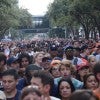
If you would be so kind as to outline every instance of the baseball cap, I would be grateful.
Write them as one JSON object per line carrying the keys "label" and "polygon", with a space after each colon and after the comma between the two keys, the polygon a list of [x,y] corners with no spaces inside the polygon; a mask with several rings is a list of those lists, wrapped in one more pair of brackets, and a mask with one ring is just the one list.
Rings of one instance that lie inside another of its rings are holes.
{"label": "baseball cap", "polygon": [[73,46],[66,46],[64,51],[73,50],[74,49]]}
{"label": "baseball cap", "polygon": [[11,57],[7,60],[7,64],[10,65],[15,62],[19,60],[17,59],[19,58]]}
{"label": "baseball cap", "polygon": [[77,65],[77,70],[79,70],[83,68],[89,68],[89,64],[87,60],[82,61],[80,64]]}
{"label": "baseball cap", "polygon": [[51,65],[52,67],[60,64],[62,62],[59,60],[52,60]]}

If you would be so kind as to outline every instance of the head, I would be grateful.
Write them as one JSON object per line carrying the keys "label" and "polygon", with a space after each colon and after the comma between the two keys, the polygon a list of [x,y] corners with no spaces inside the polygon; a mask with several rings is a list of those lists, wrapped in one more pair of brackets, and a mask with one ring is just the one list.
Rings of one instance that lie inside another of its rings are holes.
{"label": "head", "polygon": [[74,50],[74,55],[75,57],[79,57],[81,52],[81,50],[78,46],[77,48],[74,48],[73,52]]}
{"label": "head", "polygon": [[77,90],[73,93],[72,94],[69,99],[70,100],[100,100],[91,92],[93,91],[85,90]]}
{"label": "head", "polygon": [[99,62],[95,64],[93,70],[94,74],[99,82],[100,85],[100,62]]}
{"label": "head", "polygon": [[49,73],[46,71],[38,71],[34,73],[31,80],[31,85],[35,85],[38,86],[38,87],[40,91],[43,95],[49,95],[49,93],[53,85],[53,78],[50,73]]}
{"label": "head", "polygon": [[62,77],[66,77],[71,75],[71,71],[72,65],[71,61],[67,60],[63,60],[62,62],[61,60],[61,63],[59,67],[59,70]]}
{"label": "head", "polygon": [[33,86],[28,86],[26,87],[22,90],[22,91],[21,95],[20,100],[41,100],[41,94],[39,90]]}
{"label": "head", "polygon": [[84,88],[92,90],[96,90],[94,89],[98,88],[98,82],[95,76],[96,75],[89,73],[91,74],[88,74],[83,77],[84,87]]}
{"label": "head", "polygon": [[83,82],[83,77],[89,73],[89,67],[88,63],[84,62],[80,63],[82,64],[77,65],[77,70],[80,77]]}
{"label": "head", "polygon": [[43,57],[42,60],[41,66],[45,69],[43,70],[48,70],[46,71],[50,70],[50,68],[51,58],[49,57]]}
{"label": "head", "polygon": [[80,42],[78,41],[74,41],[73,45],[75,48],[80,47]]}
{"label": "head", "polygon": [[58,87],[59,94],[62,100],[62,97],[64,99],[68,99],[71,94],[75,89],[73,84],[71,80],[71,78],[67,77],[68,78],[63,78],[59,81],[58,86]]}
{"label": "head", "polygon": [[4,53],[0,53],[0,67],[5,65],[6,63],[6,55],[5,57]]}
{"label": "head", "polygon": [[93,55],[91,55],[88,57],[88,61],[90,66],[91,71],[93,71],[93,68],[97,61],[96,60],[95,56]]}
{"label": "head", "polygon": [[65,48],[65,53],[66,57],[68,60],[72,60],[73,58],[73,47],[71,46]]}
{"label": "head", "polygon": [[16,70],[14,69],[10,69],[5,71],[4,71],[2,75],[2,78],[4,89],[5,92],[10,93],[11,91],[11,93],[16,90],[16,86],[18,82],[18,74]]}
{"label": "head", "polygon": [[43,52],[40,52],[36,53],[36,54],[34,58],[35,58],[35,63],[38,63],[40,65],[42,62],[42,58],[44,57],[44,53]]}
{"label": "head", "polygon": [[31,64],[30,65],[29,64],[25,70],[25,75],[27,84],[31,84],[30,83],[32,76],[34,73],[35,72],[39,70],[41,70],[41,68],[35,65]]}
{"label": "head", "polygon": [[7,64],[10,69],[13,69],[18,70],[19,68],[19,63],[17,58],[11,57],[7,60]]}
{"label": "head", "polygon": [[52,60],[51,65],[50,72],[54,78],[60,77],[60,73],[59,69],[60,63],[62,61],[58,60]]}
{"label": "head", "polygon": [[20,54],[18,60],[19,58],[19,62],[21,67],[25,67],[26,68],[30,63],[31,65],[31,59],[29,55],[30,54],[25,53],[21,53],[23,54]]}
{"label": "head", "polygon": [[31,59],[29,55],[30,54],[25,53],[21,53],[23,54],[20,54],[18,58],[19,60],[20,67],[19,68],[19,72],[20,76],[24,76],[25,70],[28,65],[31,64]]}

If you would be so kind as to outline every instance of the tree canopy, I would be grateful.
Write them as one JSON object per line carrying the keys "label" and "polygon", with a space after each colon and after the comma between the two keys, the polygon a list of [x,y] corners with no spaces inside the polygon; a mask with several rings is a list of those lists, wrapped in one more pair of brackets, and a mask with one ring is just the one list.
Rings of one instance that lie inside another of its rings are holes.
{"label": "tree canopy", "polygon": [[24,27],[30,27],[32,21],[31,20],[31,13],[30,15],[26,9],[19,8],[18,5],[18,1],[16,0],[0,0],[0,34],[1,36],[5,34],[4,33],[11,27],[14,28],[18,28],[23,26]]}
{"label": "tree canopy", "polygon": [[[69,29],[72,29],[68,32],[70,33],[73,28],[74,32],[78,27],[82,26],[82,27],[84,30],[85,34],[85,38],[89,39],[89,35],[92,31],[92,33],[98,33],[96,32],[98,31],[100,35],[100,19],[99,21],[100,17],[100,0],[95,0],[97,1],[93,0],[54,0],[54,2],[49,6],[48,11],[48,15],[50,19],[51,25],[60,26],[65,26]],[[97,34],[93,34],[95,35]]]}

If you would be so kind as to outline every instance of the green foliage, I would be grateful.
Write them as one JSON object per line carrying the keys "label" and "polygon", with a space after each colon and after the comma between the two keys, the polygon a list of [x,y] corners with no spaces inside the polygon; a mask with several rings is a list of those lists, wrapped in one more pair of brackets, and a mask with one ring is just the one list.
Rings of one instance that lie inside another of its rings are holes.
{"label": "green foliage", "polygon": [[[0,0],[0,35],[3,36],[7,30],[11,27],[13,28],[17,28],[24,25],[24,26],[27,25],[28,26],[29,25],[30,27],[31,23],[30,25],[31,21],[31,16],[28,12],[27,10],[24,10],[18,7],[18,1],[16,0]],[[26,18],[27,16],[27,20]]]}
{"label": "green foliage", "polygon": [[[69,29],[71,29],[70,32],[70,34],[72,29],[76,30],[77,29],[78,29],[79,26],[82,26],[84,30],[85,34],[85,36],[88,40],[89,36],[89,33],[94,29],[95,29],[96,26],[100,34],[100,19],[99,21],[100,17],[100,0],[54,0],[54,2],[49,6],[48,11],[48,15],[50,19],[51,24],[52,28],[54,24],[54,26],[62,26],[62,27],[64,26],[68,28]],[[73,28],[77,27],[76,28],[76,29]]]}

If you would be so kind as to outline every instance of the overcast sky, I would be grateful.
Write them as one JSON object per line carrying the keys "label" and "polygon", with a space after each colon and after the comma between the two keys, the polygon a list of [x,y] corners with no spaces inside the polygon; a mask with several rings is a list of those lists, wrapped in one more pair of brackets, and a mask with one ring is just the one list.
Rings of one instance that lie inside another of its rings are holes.
{"label": "overcast sky", "polygon": [[29,12],[33,15],[44,15],[46,13],[48,5],[54,1],[55,0],[19,0],[19,6],[23,8],[27,8]]}

